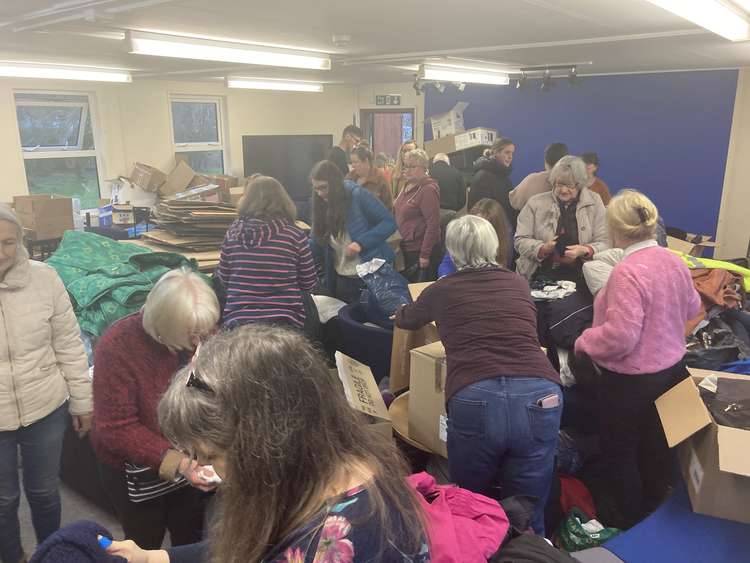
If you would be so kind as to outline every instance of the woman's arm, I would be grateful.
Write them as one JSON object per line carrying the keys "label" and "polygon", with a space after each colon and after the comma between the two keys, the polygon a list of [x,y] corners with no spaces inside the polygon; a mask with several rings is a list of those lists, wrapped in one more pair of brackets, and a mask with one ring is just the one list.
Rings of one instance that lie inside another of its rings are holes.
{"label": "woman's arm", "polygon": [[380,201],[377,197],[364,188],[359,188],[353,191],[353,205],[358,205],[362,213],[368,221],[370,228],[364,233],[352,240],[360,245],[363,252],[383,244],[396,230],[396,223],[393,216]]}
{"label": "woman's arm", "polygon": [[595,197],[596,202],[593,209],[592,218],[592,240],[588,245],[593,249],[594,253],[600,252],[609,248],[610,246],[606,228],[606,209],[600,198]]}
{"label": "woman's arm", "polygon": [[535,238],[535,228],[536,216],[535,209],[531,204],[527,203],[521,211],[518,217],[514,241],[514,245],[517,252],[522,256],[532,256],[536,261],[541,262],[545,256],[540,256],[540,251],[547,241],[543,241]]}
{"label": "woman's arm", "polygon": [[395,325],[400,328],[408,330],[416,330],[435,320],[433,304],[434,285],[429,286],[421,293],[416,302],[403,306],[397,310],[395,317]]}
{"label": "woman's arm", "polygon": [[421,246],[420,255],[421,259],[429,260],[435,245],[439,243],[440,237],[440,196],[436,185],[426,186],[421,190],[419,202],[419,207],[426,224],[426,228]]}
{"label": "woman's arm", "polygon": [[298,262],[297,269],[298,281],[300,288],[304,291],[312,291],[317,285],[317,276],[312,254],[307,237],[303,235],[299,241],[298,252]]}
{"label": "woman's arm", "polygon": [[70,411],[73,416],[89,415],[93,412],[92,393],[92,384],[89,375],[87,356],[80,335],[80,329],[67,292],[62,281],[56,273],[52,270],[53,314],[50,320],[51,330],[51,341],[57,363],[67,384],[70,400]]}

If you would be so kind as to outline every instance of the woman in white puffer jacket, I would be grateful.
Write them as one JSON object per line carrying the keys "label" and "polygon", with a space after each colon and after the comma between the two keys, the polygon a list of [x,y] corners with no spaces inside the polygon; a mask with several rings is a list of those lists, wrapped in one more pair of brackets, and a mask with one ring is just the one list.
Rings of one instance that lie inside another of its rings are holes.
{"label": "woman in white puffer jacket", "polygon": [[67,424],[67,411],[72,415],[74,429],[82,436],[90,429],[92,408],[92,390],[86,354],[80,338],[79,327],[63,283],[53,268],[43,263],[30,260],[22,242],[22,227],[10,208],[0,205],[0,562],[18,563],[26,560],[21,545],[18,511],[20,496],[17,452],[21,452],[24,488],[31,510],[36,536],[39,544],[60,527],[61,511],[58,478],[63,437]]}

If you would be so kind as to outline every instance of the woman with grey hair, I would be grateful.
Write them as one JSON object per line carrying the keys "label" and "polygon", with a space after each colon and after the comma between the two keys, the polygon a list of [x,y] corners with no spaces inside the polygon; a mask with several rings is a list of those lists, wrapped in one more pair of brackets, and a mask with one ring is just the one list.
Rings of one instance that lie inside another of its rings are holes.
{"label": "woman with grey hair", "polygon": [[127,537],[148,548],[155,549],[161,546],[167,528],[173,545],[193,543],[201,538],[204,498],[198,490],[210,491],[215,487],[205,480],[203,470],[195,466],[191,458],[172,448],[161,432],[157,418],[157,405],[176,371],[189,363],[200,341],[216,331],[219,315],[219,304],[213,290],[201,276],[185,268],[167,272],[151,290],[141,311],[118,321],[103,334],[96,347],[94,374],[94,417],[92,440],[99,464],[102,481]]}
{"label": "woman with grey hair", "polygon": [[537,533],[544,534],[544,507],[551,483],[556,441],[562,409],[562,396],[559,377],[540,348],[536,325],[536,313],[528,284],[522,277],[498,264],[498,234],[490,222],[478,216],[467,215],[451,222],[447,227],[446,247],[457,268],[457,273],[442,278],[425,289],[415,303],[401,308],[396,315],[395,323],[400,329],[415,330],[434,321],[446,351],[447,373],[445,393],[448,409],[448,457],[452,479],[461,487],[499,499],[520,493],[538,498],[532,524]]}
{"label": "woman with grey hair", "polygon": [[555,280],[568,280],[582,283],[581,267],[583,261],[591,259],[594,253],[608,248],[605,219],[605,208],[600,197],[586,188],[588,178],[584,162],[576,156],[565,156],[558,161],[551,171],[549,179],[553,187],[552,191],[537,195],[531,198],[519,214],[515,236],[515,248],[519,255],[517,262],[517,271],[528,280],[541,276]]}
{"label": "woman with grey hair", "polygon": [[3,344],[0,351],[0,561],[12,563],[25,561],[21,541],[18,511],[20,498],[18,453],[20,449],[24,487],[30,508],[37,541],[41,543],[60,527],[61,505],[58,483],[63,436],[66,429],[68,412],[72,415],[73,427],[82,437],[91,426],[92,395],[87,358],[80,336],[79,327],[64,285],[53,268],[41,262],[30,260],[22,241],[22,228],[15,214],[5,206],[0,206],[0,340]]}

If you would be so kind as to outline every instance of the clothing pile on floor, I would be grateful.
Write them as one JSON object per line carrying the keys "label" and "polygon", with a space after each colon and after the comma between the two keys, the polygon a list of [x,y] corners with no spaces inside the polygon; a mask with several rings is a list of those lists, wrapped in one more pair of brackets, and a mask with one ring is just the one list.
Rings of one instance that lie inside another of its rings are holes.
{"label": "clothing pile on floor", "polygon": [[96,234],[73,231],[67,231],[55,253],[47,261],[59,274],[69,294],[82,331],[98,337],[114,322],[139,310],[145,302],[146,297],[158,279],[169,270],[182,266],[195,267],[194,263],[178,254],[167,252],[154,252],[136,245],[117,241]]}

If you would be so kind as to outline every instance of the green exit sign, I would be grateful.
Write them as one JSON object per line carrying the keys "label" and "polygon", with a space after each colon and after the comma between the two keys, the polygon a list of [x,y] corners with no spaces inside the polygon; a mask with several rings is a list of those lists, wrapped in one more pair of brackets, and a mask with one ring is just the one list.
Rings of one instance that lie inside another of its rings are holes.
{"label": "green exit sign", "polygon": [[401,95],[376,95],[376,105],[381,106],[401,106]]}

